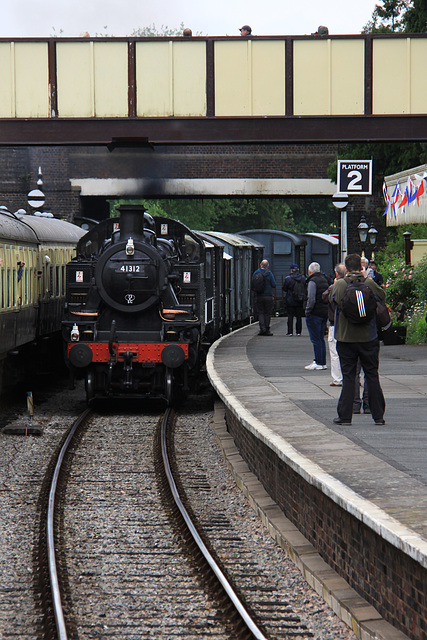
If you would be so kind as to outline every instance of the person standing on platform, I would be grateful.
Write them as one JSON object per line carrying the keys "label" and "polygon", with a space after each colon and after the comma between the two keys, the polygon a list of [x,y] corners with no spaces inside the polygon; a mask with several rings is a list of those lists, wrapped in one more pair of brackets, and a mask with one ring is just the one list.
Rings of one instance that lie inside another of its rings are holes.
{"label": "person standing on platform", "polygon": [[[336,340],[334,336],[334,324],[336,303],[333,301],[329,301],[329,296],[333,286],[332,283],[322,295],[323,301],[328,302],[328,318],[329,322],[328,337],[328,344],[331,367],[331,373],[332,381],[330,382],[330,386],[342,387],[342,373],[339,358],[336,347]],[[335,273],[335,278],[334,282],[346,276],[347,270],[344,264],[341,263],[336,265],[334,269]]]}
{"label": "person standing on platform", "polygon": [[357,254],[349,254],[345,260],[348,276],[335,282],[330,293],[330,301],[334,301],[337,305],[335,316],[335,337],[337,341],[337,351],[339,356],[343,378],[343,385],[337,408],[338,417],[332,421],[336,424],[351,426],[357,367],[359,358],[363,368],[368,389],[369,404],[375,424],[381,425],[385,424],[384,416],[385,406],[385,401],[379,378],[379,341],[375,314],[370,320],[364,323],[357,324],[348,319],[341,311],[341,305],[348,282],[358,281],[366,283],[380,300],[385,300],[385,291],[370,278],[365,278],[362,272],[361,257]]}
{"label": "person standing on platform", "polygon": [[372,278],[373,276],[373,270],[369,265],[369,261],[366,257],[362,257],[361,260],[362,269],[362,273],[366,279],[366,277],[368,277]]}
{"label": "person standing on platform", "polygon": [[299,268],[297,264],[293,263],[290,268],[290,274],[286,277],[282,287],[285,294],[285,300],[287,312],[287,336],[293,336],[293,330],[294,318],[296,319],[295,326],[295,331],[297,336],[300,336],[302,332],[302,318],[304,314],[303,304],[305,296],[305,289],[306,277],[299,272]]}
{"label": "person standing on platform", "polygon": [[306,323],[310,339],[312,343],[314,351],[314,358],[313,362],[304,368],[308,370],[319,370],[326,369],[326,353],[325,334],[328,315],[328,302],[324,302],[322,298],[323,292],[327,290],[330,283],[328,278],[321,271],[319,263],[313,261],[308,268],[308,273],[306,297],[304,304]]}
{"label": "person standing on platform", "polygon": [[259,325],[260,330],[258,335],[263,336],[271,336],[273,335],[270,330],[270,323],[274,305],[274,291],[276,288],[276,281],[273,274],[270,270],[268,260],[264,259],[260,264],[260,268],[255,271],[252,278],[257,274],[261,273],[264,278],[263,290],[259,292],[256,292],[256,307],[258,315]]}
{"label": "person standing on platform", "polygon": [[369,264],[370,268],[372,269],[373,273],[371,276],[374,281],[380,286],[382,286],[384,282],[383,276],[377,270],[377,266],[376,264],[372,259]]}

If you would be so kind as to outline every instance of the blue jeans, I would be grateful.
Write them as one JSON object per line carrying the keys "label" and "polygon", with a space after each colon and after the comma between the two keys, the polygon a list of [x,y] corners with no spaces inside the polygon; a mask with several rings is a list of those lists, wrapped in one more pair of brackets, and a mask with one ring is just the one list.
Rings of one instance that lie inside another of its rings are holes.
{"label": "blue jeans", "polygon": [[326,365],[326,351],[325,334],[327,319],[314,315],[310,315],[306,317],[306,323],[310,339],[313,345],[315,362],[319,365]]}

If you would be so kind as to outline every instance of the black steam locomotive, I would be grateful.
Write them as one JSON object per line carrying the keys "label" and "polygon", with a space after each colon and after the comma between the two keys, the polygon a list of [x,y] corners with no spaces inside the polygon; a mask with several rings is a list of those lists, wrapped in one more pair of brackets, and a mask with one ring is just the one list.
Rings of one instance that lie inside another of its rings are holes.
{"label": "black steam locomotive", "polygon": [[[89,230],[77,244],[77,257],[67,264],[66,314],[62,325],[68,363],[74,375],[85,377],[88,404],[96,398],[110,397],[163,398],[170,404],[180,395],[197,385],[207,349],[223,332],[235,327],[234,318],[230,316],[230,261],[222,244],[194,231],[177,221],[161,217],[152,218],[140,205],[120,207],[120,217],[103,221]],[[244,282],[238,285],[250,294],[250,278],[262,255],[262,248],[253,249],[256,244],[241,239],[251,256]],[[241,323],[248,322],[249,317],[239,319]]]}

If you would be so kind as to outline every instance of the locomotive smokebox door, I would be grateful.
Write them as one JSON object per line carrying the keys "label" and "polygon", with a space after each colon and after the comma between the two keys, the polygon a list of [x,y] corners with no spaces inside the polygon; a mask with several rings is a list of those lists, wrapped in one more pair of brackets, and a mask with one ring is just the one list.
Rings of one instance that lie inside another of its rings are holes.
{"label": "locomotive smokebox door", "polygon": [[124,245],[112,246],[100,257],[95,269],[95,279],[100,295],[107,304],[118,311],[131,312],[141,311],[150,307],[158,302],[162,289],[162,283],[166,282],[165,266],[156,249],[143,243],[135,242],[133,254],[128,256]]}

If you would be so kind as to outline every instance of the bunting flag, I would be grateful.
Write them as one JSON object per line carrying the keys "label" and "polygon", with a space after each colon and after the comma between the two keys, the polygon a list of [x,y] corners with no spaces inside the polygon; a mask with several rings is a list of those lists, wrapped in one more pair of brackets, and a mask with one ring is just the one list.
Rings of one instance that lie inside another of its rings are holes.
{"label": "bunting flag", "polygon": [[419,207],[419,202],[421,197],[425,192],[425,184],[424,184],[427,179],[427,174],[425,171],[422,177],[421,175],[415,174],[415,179],[420,181],[420,182],[417,188],[417,192],[416,197],[417,204]]}
{"label": "bunting flag", "polygon": [[383,196],[386,204],[386,208],[384,214],[383,212],[383,216],[387,216],[386,215],[390,206],[390,198],[388,194],[387,187],[385,181],[383,181],[383,188],[382,186],[383,192]]}
{"label": "bunting flag", "polygon": [[400,187],[399,182],[397,182],[391,196],[388,194],[386,182],[383,183],[383,196],[386,203],[386,208],[383,217],[390,211],[390,221],[393,217],[397,219],[397,213],[405,213],[406,207],[410,204],[420,206],[420,200],[423,195],[427,193],[427,170],[422,175],[414,174],[412,179],[408,175],[406,186],[403,192]]}
{"label": "bunting flag", "polygon": [[417,189],[416,196],[416,200],[418,207],[419,205],[420,197],[424,194],[425,190],[424,184],[424,180],[422,180],[419,185]]}
{"label": "bunting flag", "polygon": [[396,218],[396,211],[395,207],[398,201],[401,194],[400,189],[399,182],[397,182],[394,190],[392,196],[390,214],[392,215],[393,213],[395,220]]}
{"label": "bunting flag", "polygon": [[403,206],[404,208],[407,203],[408,205],[408,188],[406,188],[404,192],[403,198],[398,206],[398,209],[401,209]]}
{"label": "bunting flag", "polygon": [[412,204],[416,205],[415,204],[417,196],[417,190],[416,188],[409,175],[407,183],[407,189],[406,187],[407,192],[408,204],[414,203]]}

